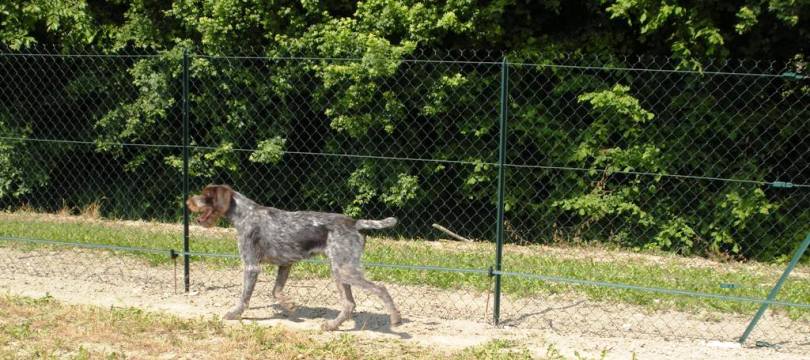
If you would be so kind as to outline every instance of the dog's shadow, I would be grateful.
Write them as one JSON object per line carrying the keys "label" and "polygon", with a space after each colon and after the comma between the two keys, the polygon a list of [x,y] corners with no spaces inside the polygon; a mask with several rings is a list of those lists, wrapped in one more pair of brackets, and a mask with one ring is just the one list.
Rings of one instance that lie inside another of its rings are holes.
{"label": "dog's shadow", "polygon": [[[258,321],[267,320],[276,320],[280,319],[299,323],[307,320],[316,321],[327,321],[338,317],[339,311],[330,308],[301,306],[297,307],[291,315],[279,305],[275,304],[273,305],[259,306],[250,308],[251,310],[264,309],[272,309],[274,315],[257,317],[245,316],[241,319],[246,320]],[[391,326],[388,314],[382,313],[371,313],[365,312],[355,312],[352,316],[354,323],[354,327],[350,329],[345,326],[351,322],[347,320],[337,331],[357,331],[366,330],[395,335],[402,339],[409,339],[413,337],[406,332],[396,331]],[[410,321],[406,319],[401,319],[403,324]]]}
{"label": "dog's shadow", "polygon": [[[584,300],[580,300],[573,303],[566,305],[558,307],[548,307],[540,311],[525,314],[515,318],[508,318],[501,321],[501,325],[506,326],[515,326],[519,324],[529,317],[538,316],[542,315],[556,311],[565,310],[572,308],[579,307],[587,302]],[[549,326],[552,330],[556,330],[549,319]]]}

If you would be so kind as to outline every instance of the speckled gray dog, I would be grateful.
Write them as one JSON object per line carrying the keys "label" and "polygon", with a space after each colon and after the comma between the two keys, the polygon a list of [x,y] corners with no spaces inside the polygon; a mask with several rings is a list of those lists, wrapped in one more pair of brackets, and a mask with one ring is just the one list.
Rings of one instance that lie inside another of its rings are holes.
{"label": "speckled gray dog", "polygon": [[398,325],[401,320],[400,314],[386,288],[365,279],[360,267],[360,260],[364,246],[364,236],[357,230],[380,229],[394,226],[398,222],[394,217],[381,220],[356,220],[342,214],[313,212],[291,212],[260,205],[225,185],[209,185],[198,195],[192,196],[186,201],[190,211],[201,213],[196,222],[210,228],[221,216],[227,218],[238,231],[238,247],[244,267],[243,291],[238,304],[224,315],[225,319],[238,319],[248,306],[262,263],[278,264],[278,272],[273,292],[274,298],[289,312],[295,311],[293,304],[281,294],[293,263],[323,253],[329,258],[332,274],[343,302],[343,307],[337,318],[322,325],[323,330],[334,330],[352,315],[356,305],[351,290],[352,285],[368,290],[382,299],[390,315],[391,325]]}

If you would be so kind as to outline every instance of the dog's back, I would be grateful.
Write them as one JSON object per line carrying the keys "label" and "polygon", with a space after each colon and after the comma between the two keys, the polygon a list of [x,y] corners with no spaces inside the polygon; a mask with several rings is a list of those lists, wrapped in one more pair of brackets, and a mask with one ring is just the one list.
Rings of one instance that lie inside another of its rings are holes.
{"label": "dog's back", "polygon": [[[256,244],[261,252],[260,257],[264,262],[280,265],[290,264],[325,252],[329,244],[330,232],[343,233],[354,233],[362,229],[380,229],[394,226],[397,222],[395,218],[389,218],[381,220],[357,220],[342,214],[307,211],[286,211],[269,207],[262,207],[258,212],[262,213],[262,219],[258,223],[258,229],[251,230],[252,233],[246,239]],[[358,237],[340,238],[344,243],[333,245],[338,246],[363,248],[363,236]]]}

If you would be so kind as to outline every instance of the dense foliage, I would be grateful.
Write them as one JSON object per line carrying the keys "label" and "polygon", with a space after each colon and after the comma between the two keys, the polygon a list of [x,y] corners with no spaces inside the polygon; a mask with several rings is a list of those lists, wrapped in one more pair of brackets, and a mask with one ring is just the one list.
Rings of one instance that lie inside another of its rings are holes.
{"label": "dense foliage", "polygon": [[[781,258],[810,230],[810,202],[807,188],[775,189],[756,183],[691,179],[666,175],[687,175],[808,184],[810,86],[805,77],[810,34],[810,0],[754,0],[715,2],[633,0],[599,1],[458,0],[438,1],[246,1],[240,0],[124,1],[32,0],[0,2],[0,42],[12,53],[110,54],[127,56],[56,57],[0,55],[0,197],[7,208],[27,203],[48,209],[101,202],[106,216],[178,219],[183,152],[176,146],[127,146],[121,144],[182,145],[182,83],[184,54],[190,54],[189,83],[192,184],[227,182],[263,202],[282,207],[340,211],[356,216],[400,215],[411,235],[427,235],[430,223],[437,221],[476,238],[491,239],[494,220],[502,57],[509,59],[508,135],[506,204],[509,240],[535,242],[596,240],[630,247],[662,249],[687,254],[728,254],[736,257]],[[375,157],[442,159],[455,162],[384,160]],[[77,143],[34,143],[23,138],[70,140]],[[365,157],[314,156],[310,153],[351,154]],[[739,76],[731,72],[772,74],[777,76]]]}

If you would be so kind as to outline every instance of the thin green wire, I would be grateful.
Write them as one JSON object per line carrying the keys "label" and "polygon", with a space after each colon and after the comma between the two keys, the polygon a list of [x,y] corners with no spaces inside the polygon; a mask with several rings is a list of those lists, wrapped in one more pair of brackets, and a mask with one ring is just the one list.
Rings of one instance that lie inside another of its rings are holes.
{"label": "thin green wire", "polygon": [[[773,182],[753,180],[690,175],[656,173],[650,172],[608,170],[604,169],[593,169],[574,167],[543,165],[511,164],[506,163],[504,167],[535,169],[558,170],[585,172],[609,173],[656,177],[662,177],[686,179],[729,182],[769,186],[784,183],[778,180]],[[284,151],[285,154],[352,158],[363,159],[399,161],[408,161],[468,165],[487,165],[497,167],[499,163],[493,162],[479,162],[459,160],[399,157],[333,153],[326,153],[295,151]],[[163,148],[173,148],[182,149],[183,145],[159,144],[124,143],[80,141],[69,140],[24,138],[2,136],[0,140],[42,142],[87,145],[98,145],[132,147]],[[217,150],[217,147],[203,146],[189,146],[189,149],[198,150]],[[792,188],[810,188],[810,184],[791,183]],[[255,152],[255,149],[235,148],[231,151],[246,152]]]}
{"label": "thin green wire", "polygon": [[[444,60],[416,59],[361,58],[357,57],[318,57],[296,56],[276,56],[272,57],[262,56],[236,56],[189,54],[193,57],[207,59],[242,60],[291,61],[369,61],[438,64],[454,64],[500,66],[501,61]],[[522,63],[509,63],[510,66],[558,68],[565,69],[612,71],[645,72],[673,73],[707,75],[740,76],[752,77],[775,78],[786,77],[782,74],[745,73],[714,71],[704,71],[677,69],[663,69],[620,67],[565,65],[557,64]],[[120,54],[64,54],[0,52],[0,56],[25,57],[51,57],[74,58],[90,58],[94,57],[111,58],[149,58],[162,56],[162,54],[142,54],[138,55]]]}
{"label": "thin green wire", "polygon": [[512,276],[544,281],[562,283],[622,289],[666,294],[671,295],[676,295],[725,300],[739,302],[747,302],[761,304],[768,304],[794,307],[810,309],[810,304],[787,302],[775,300],[759,299],[746,297],[715,294],[683,290],[678,290],[653,287],[648,287],[618,283],[605,282],[543,275],[515,272],[494,271],[491,273],[507,276]]}

